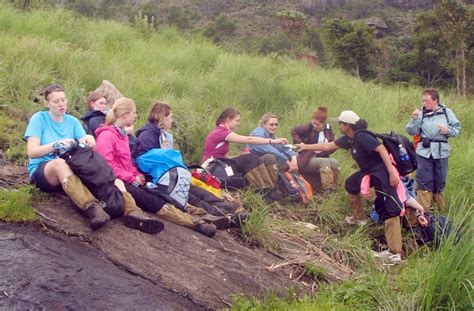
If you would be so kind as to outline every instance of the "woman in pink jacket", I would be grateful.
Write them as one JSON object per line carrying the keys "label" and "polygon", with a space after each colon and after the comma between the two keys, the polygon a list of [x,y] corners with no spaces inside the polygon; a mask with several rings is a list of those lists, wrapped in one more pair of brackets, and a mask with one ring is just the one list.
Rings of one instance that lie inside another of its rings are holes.
{"label": "woman in pink jacket", "polygon": [[104,125],[96,130],[97,144],[96,150],[103,156],[112,168],[118,179],[123,180],[127,192],[131,193],[137,204],[141,208],[149,212],[154,213],[163,218],[177,224],[189,227],[207,236],[211,237],[215,235],[217,227],[213,224],[209,224],[200,219],[182,211],[170,204],[166,204],[166,201],[162,197],[153,194],[149,192],[142,187],[145,183],[145,178],[132,163],[131,153],[129,148],[128,137],[124,127],[133,125],[137,117],[136,105],[132,99],[124,98],[120,98],[116,102],[107,116]]}

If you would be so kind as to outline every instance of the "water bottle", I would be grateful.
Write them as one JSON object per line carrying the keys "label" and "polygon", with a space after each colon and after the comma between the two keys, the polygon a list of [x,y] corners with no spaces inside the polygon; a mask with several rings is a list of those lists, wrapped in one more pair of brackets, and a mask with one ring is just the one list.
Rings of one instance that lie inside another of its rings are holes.
{"label": "water bottle", "polygon": [[409,160],[409,156],[406,149],[405,148],[402,144],[399,144],[399,157],[402,162],[410,161]]}
{"label": "water bottle", "polygon": [[283,146],[283,147],[291,150],[295,150],[299,148],[295,145],[293,144],[286,144],[284,145]]}
{"label": "water bottle", "polygon": [[328,122],[325,126],[323,131],[325,136],[328,137],[329,137],[330,131],[331,131],[331,127],[329,123]]}
{"label": "water bottle", "polygon": [[146,188],[150,189],[154,189],[157,188],[157,185],[151,182],[147,182],[146,184]]}

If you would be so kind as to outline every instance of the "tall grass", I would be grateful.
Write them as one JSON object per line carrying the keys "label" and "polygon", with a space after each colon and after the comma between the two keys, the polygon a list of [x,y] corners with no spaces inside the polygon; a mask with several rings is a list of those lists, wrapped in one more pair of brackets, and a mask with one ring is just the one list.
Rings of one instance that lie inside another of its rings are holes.
{"label": "tall grass", "polygon": [[18,189],[13,190],[0,188],[0,220],[8,222],[26,222],[35,220],[36,216],[35,211],[31,208],[32,204],[35,190],[29,186]]}
{"label": "tall grass", "polygon": [[[145,39],[132,27],[109,21],[89,20],[65,10],[44,10],[22,13],[5,4],[0,4],[0,146],[11,159],[25,160],[25,146],[20,142],[30,114],[42,108],[40,92],[52,81],[65,84],[71,114],[78,115],[85,112],[85,96],[105,79],[115,84],[125,96],[136,100],[140,117],[137,127],[143,125],[151,103],[158,99],[171,102],[176,120],[175,138],[188,163],[200,161],[205,136],[213,128],[216,117],[225,106],[233,105],[242,112],[242,123],[238,133],[247,134],[257,125],[262,113],[269,111],[277,113],[280,119],[279,137],[289,137],[293,125],[309,121],[312,111],[321,104],[329,107],[330,117],[335,117],[343,110],[352,109],[369,122],[369,129],[381,132],[395,130],[402,133],[412,111],[420,106],[420,88],[396,86],[389,87],[362,82],[337,70],[307,68],[303,63],[284,58],[251,56],[226,52],[201,37],[186,37],[173,28],[164,28]],[[342,285],[327,285],[318,295],[298,301],[284,302],[271,298],[268,303],[276,309],[313,309],[315,305],[330,309],[360,309],[375,308],[398,309],[468,308],[472,303],[472,231],[467,230],[458,244],[450,239],[437,250],[426,254],[420,253],[409,258],[408,263],[400,268],[382,270],[373,264],[368,254],[370,231],[342,227],[343,216],[348,212],[343,188],[338,194],[323,202],[319,208],[319,215],[314,220],[328,232],[339,233],[325,247],[328,252],[340,251],[340,259],[356,267],[361,276]],[[474,108],[471,98],[461,100],[444,91],[441,98],[454,110],[462,125],[462,136],[449,141],[452,147],[446,192],[449,209],[455,222],[472,225],[474,195],[472,177],[474,170]],[[270,245],[274,243],[266,224],[270,210],[259,198],[245,194],[248,205],[255,207],[255,212],[244,229],[247,240]],[[341,163],[341,179],[357,169],[347,152],[338,151],[334,155]],[[265,302],[253,301],[247,308],[265,309]],[[232,152],[237,154],[241,146],[233,145]]]}

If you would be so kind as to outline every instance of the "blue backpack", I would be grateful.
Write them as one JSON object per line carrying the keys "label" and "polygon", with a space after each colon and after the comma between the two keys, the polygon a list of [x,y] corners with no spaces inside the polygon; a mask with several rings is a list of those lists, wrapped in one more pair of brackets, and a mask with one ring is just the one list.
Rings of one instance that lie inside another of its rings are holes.
{"label": "blue backpack", "polygon": [[192,176],[183,161],[182,155],[178,150],[170,149],[160,149],[156,148],[150,150],[135,159],[140,170],[144,173],[151,176],[152,180],[156,187],[153,187],[152,191],[158,191],[161,196],[170,203],[183,210],[186,211],[186,204],[188,199]]}

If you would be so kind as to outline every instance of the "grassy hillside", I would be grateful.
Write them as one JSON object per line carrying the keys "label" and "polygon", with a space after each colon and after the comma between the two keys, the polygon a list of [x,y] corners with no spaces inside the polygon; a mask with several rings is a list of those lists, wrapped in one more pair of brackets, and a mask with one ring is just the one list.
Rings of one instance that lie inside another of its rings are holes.
{"label": "grassy hillside", "polygon": [[[30,115],[42,107],[41,90],[50,83],[59,82],[65,85],[69,103],[69,112],[77,116],[84,112],[87,93],[97,87],[103,78],[112,81],[126,96],[136,100],[140,117],[139,126],[143,125],[150,105],[156,99],[170,102],[173,108],[177,125],[174,133],[187,162],[198,161],[201,157],[203,141],[222,108],[231,105],[238,107],[242,114],[242,124],[239,133],[246,134],[256,126],[259,118],[265,111],[273,111],[280,116],[280,136],[289,138],[289,129],[296,124],[309,120],[312,110],[319,105],[329,106],[331,116],[336,117],[341,110],[352,109],[368,121],[371,129],[382,132],[392,130],[402,132],[412,110],[421,106],[420,89],[401,87],[385,87],[361,82],[338,71],[306,68],[304,64],[280,57],[257,57],[226,52],[200,37],[187,37],[170,28],[166,28],[157,33],[148,34],[115,22],[84,19],[64,10],[38,11],[25,14],[4,5],[0,10],[0,148],[11,160],[25,162],[25,145],[21,138]],[[343,225],[342,220],[347,210],[343,189],[317,205],[316,215],[301,211],[296,207],[289,211],[310,214],[312,218],[301,217],[301,220],[315,222],[325,231],[334,233],[334,239],[323,245],[328,251],[343,251],[342,258],[360,274],[358,279],[342,285],[323,285],[320,294],[300,302],[289,299],[283,302],[270,297],[263,303],[247,300],[236,300],[238,308],[291,308],[296,305],[306,308],[316,303],[353,308],[398,308],[401,303],[408,308],[431,308],[445,306],[464,308],[472,304],[473,262],[472,232],[468,231],[458,245],[448,241],[439,251],[434,252],[424,249],[411,257],[407,265],[396,269],[378,268],[367,258],[375,228],[357,230]],[[472,182],[474,147],[473,131],[474,123],[474,106],[471,99],[458,100],[450,94],[442,94],[443,101],[455,111],[462,124],[462,135],[453,140],[447,194],[453,219],[472,228],[474,195]],[[344,151],[335,154],[342,164],[342,175],[346,176],[355,169],[353,162]],[[259,213],[273,225],[272,211],[265,207]],[[257,197],[254,209],[264,204]]]}

